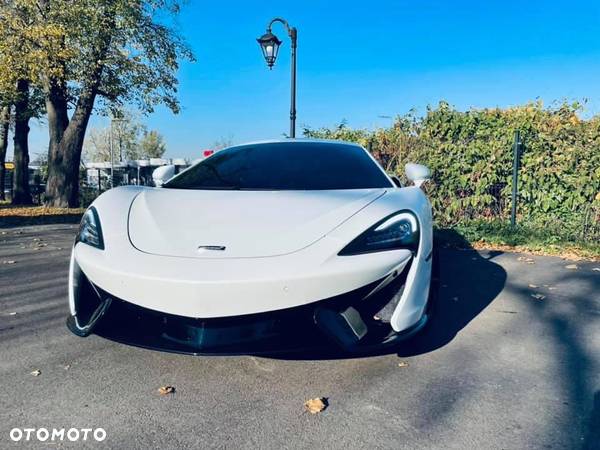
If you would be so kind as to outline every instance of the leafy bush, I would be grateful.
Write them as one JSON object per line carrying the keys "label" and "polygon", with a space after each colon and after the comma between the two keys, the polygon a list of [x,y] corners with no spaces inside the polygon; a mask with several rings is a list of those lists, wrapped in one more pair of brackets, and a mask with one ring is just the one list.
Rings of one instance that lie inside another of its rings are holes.
{"label": "leafy bush", "polygon": [[511,204],[513,154],[512,147],[515,130],[520,130],[524,146],[519,174],[518,221],[524,225],[542,228],[562,239],[600,239],[600,116],[586,120],[580,119],[581,105],[577,103],[545,107],[539,102],[506,109],[485,109],[462,112],[441,101],[436,108],[429,107],[422,118],[412,112],[398,117],[390,128],[371,131],[350,129],[344,122],[335,128],[305,129],[304,134],[309,137],[355,141],[369,148],[387,170],[402,177],[404,164],[408,162],[418,162],[429,166],[432,171],[432,181],[427,187],[432,203],[437,224],[443,227],[482,221],[508,220]]}

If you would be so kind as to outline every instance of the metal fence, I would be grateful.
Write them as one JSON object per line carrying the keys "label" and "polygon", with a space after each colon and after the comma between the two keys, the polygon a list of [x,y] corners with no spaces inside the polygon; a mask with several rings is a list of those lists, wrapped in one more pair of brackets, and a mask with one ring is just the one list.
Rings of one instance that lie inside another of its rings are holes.
{"label": "metal fence", "polygon": [[[45,190],[45,184],[41,182],[40,178],[34,174],[30,172],[30,191],[32,198],[33,204],[40,205],[43,203],[43,194]],[[1,186],[0,189],[3,189],[5,195],[5,199],[9,201],[12,200],[13,194],[13,176],[14,174],[12,170],[5,170],[5,181],[4,186]]]}

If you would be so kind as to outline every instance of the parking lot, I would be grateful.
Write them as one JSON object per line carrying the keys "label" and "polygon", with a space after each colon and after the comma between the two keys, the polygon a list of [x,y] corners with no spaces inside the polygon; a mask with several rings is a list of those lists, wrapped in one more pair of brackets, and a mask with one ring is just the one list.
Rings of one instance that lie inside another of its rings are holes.
{"label": "parking lot", "polygon": [[[213,448],[505,448],[600,448],[600,263],[567,261],[558,258],[485,251],[441,250],[441,293],[433,320],[421,335],[389,354],[356,358],[336,358],[304,353],[264,357],[244,356],[198,357],[163,353],[126,346],[96,336],[80,339],[66,330],[68,258],[76,230],[75,224],[0,229],[0,448],[39,447],[40,442],[10,442],[9,431],[13,428],[105,428],[107,435],[105,442],[78,442],[77,446],[124,448],[208,447]],[[312,415],[303,410],[305,400],[324,396],[330,405],[320,414]],[[163,385],[175,386],[175,394],[162,396],[156,391]],[[68,442],[54,442],[43,447],[73,446]]]}

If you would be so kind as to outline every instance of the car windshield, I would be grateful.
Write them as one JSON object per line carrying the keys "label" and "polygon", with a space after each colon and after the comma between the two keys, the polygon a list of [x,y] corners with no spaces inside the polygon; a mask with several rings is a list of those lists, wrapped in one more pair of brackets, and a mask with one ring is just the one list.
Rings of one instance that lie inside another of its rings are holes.
{"label": "car windshield", "polygon": [[268,143],[244,145],[223,150],[190,168],[162,186],[166,188],[209,190],[320,190],[384,188],[392,187],[390,181],[370,156],[360,147],[343,143],[301,142],[288,143]]}

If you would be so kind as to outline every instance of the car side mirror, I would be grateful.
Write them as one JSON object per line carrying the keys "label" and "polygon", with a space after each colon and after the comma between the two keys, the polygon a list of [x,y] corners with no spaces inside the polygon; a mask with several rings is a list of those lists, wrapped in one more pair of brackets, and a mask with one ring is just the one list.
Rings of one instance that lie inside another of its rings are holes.
{"label": "car side mirror", "polygon": [[393,182],[396,187],[401,188],[402,186],[401,180],[400,179],[397,175],[389,173],[388,174],[388,175]]}
{"label": "car side mirror", "polygon": [[175,165],[165,165],[157,168],[153,171],[152,176],[154,183],[155,187],[160,187],[175,175],[175,169],[176,169]]}
{"label": "car side mirror", "polygon": [[431,177],[431,173],[429,168],[420,164],[410,163],[405,164],[405,172],[407,179],[413,182],[416,187],[420,187],[424,182],[428,181]]}

